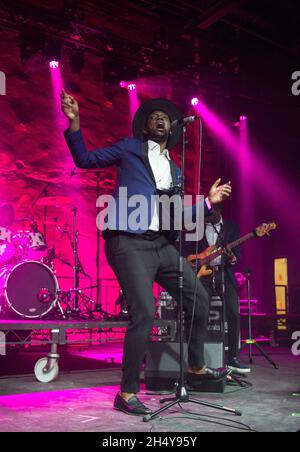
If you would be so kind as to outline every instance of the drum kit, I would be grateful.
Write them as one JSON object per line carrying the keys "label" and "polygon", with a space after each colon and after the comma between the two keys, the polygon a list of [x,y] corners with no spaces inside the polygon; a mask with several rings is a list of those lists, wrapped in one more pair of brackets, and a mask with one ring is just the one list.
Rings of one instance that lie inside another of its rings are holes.
{"label": "drum kit", "polygon": [[[24,218],[17,221],[29,226],[25,229],[11,230],[12,225],[0,227],[0,316],[5,318],[18,317],[25,319],[40,319],[50,315],[59,316],[64,319],[83,314],[92,316],[94,301],[85,294],[79,287],[79,274],[89,277],[84,270],[78,255],[78,232],[76,228],[76,217],[77,209],[73,209],[74,228],[73,237],[66,226],[60,226],[57,219],[48,222],[44,215],[44,233],[47,226],[52,226],[65,233],[69,240],[74,256],[74,262],[72,263],[56,254],[54,247],[49,248],[46,242],[45,235],[38,230],[38,225],[34,218]],[[55,268],[55,264],[57,260],[74,269],[74,287],[66,292],[60,290]],[[45,210],[49,207],[58,208],[70,204],[70,198],[63,196],[42,196],[34,203]],[[84,306],[81,310],[82,303]]]}

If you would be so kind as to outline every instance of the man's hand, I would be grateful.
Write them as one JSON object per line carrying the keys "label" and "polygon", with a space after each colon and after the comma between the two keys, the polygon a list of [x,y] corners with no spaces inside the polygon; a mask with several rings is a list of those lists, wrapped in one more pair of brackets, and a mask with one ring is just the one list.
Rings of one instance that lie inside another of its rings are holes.
{"label": "man's hand", "polygon": [[230,181],[223,185],[220,185],[221,181],[220,177],[212,186],[210,189],[209,193],[208,198],[211,204],[217,204],[222,202],[229,197],[232,191],[231,182],[232,181]]}
{"label": "man's hand", "polygon": [[225,247],[225,254],[228,258],[230,262],[230,263],[234,265],[237,262],[237,258],[234,254],[229,248]]}
{"label": "man's hand", "polygon": [[72,95],[67,94],[65,90],[63,88],[61,95],[61,108],[66,117],[71,121],[72,121],[79,117],[79,107],[78,103]]}

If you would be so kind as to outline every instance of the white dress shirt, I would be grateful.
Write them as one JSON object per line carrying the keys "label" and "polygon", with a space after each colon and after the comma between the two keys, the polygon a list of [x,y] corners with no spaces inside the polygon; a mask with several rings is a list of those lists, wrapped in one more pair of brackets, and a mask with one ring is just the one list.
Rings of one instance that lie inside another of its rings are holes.
{"label": "white dress shirt", "polygon": [[[168,149],[164,149],[162,153],[160,150],[160,145],[152,140],[148,140],[148,156],[149,160],[156,183],[156,188],[159,190],[169,190],[172,185],[172,180],[171,167],[170,162],[171,160]],[[149,230],[157,232],[161,229],[160,228],[159,217],[156,204],[155,204],[153,217],[150,225]],[[211,205],[207,197],[205,200],[208,209],[211,209]]]}
{"label": "white dress shirt", "polygon": [[[172,179],[170,161],[170,156],[168,150],[164,149],[162,153],[160,150],[160,145],[152,140],[148,140],[148,154],[149,160],[154,176],[156,183],[156,188],[160,190],[169,190],[172,184]],[[156,232],[160,230],[159,217],[157,210],[157,206],[155,204],[154,213],[149,229]]]}

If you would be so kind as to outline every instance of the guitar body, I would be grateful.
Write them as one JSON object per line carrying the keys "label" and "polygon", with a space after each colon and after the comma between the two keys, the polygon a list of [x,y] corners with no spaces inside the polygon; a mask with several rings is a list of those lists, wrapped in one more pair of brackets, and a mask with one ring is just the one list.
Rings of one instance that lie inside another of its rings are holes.
{"label": "guitar body", "polygon": [[[203,252],[196,255],[189,255],[187,259],[193,268],[195,268],[196,262],[196,261],[200,261],[205,258],[209,256],[217,250],[215,249],[217,249],[215,245],[212,245],[205,249]],[[207,265],[202,265],[200,269],[197,274],[197,277],[200,278],[204,276],[211,276],[213,272],[212,268],[211,270]]]}
{"label": "guitar body", "polygon": [[213,274],[213,270],[206,265],[202,265],[200,269],[197,274],[197,278],[199,278],[199,279],[204,276],[211,276]]}

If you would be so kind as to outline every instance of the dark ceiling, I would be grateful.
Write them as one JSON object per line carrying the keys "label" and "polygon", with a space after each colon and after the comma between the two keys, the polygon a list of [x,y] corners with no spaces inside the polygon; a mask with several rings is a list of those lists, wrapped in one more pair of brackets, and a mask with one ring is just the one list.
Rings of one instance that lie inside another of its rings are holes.
{"label": "dark ceiling", "polygon": [[2,29],[11,28],[27,31],[31,29],[42,31],[63,41],[66,45],[73,46],[104,56],[108,53],[114,53],[114,58],[124,62],[129,60],[138,72],[147,73],[182,70],[192,70],[206,66],[218,71],[229,69],[234,72],[239,70],[239,59],[254,50],[260,53],[266,51],[278,52],[295,58],[299,57],[300,33],[299,21],[300,15],[300,2],[291,0],[200,0],[196,1],[172,0],[151,1],[147,0],[124,1],[120,0],[85,0],[77,1],[49,0],[44,1],[30,0],[1,0],[0,25]]}
{"label": "dark ceiling", "polygon": [[[34,201],[50,180],[51,195],[63,194],[70,196],[75,205],[80,205],[79,222],[87,238],[83,245],[89,250],[94,236],[95,181],[92,175],[79,173],[70,180],[73,163],[65,144],[60,126],[60,114],[55,110],[49,69],[45,63],[45,50],[56,41],[62,46],[62,74],[66,89],[73,93],[80,102],[85,139],[89,149],[114,142],[131,132],[127,93],[112,83],[125,79],[133,79],[156,75],[138,92],[139,96],[156,95],[156,90],[179,103],[183,112],[188,113],[190,94],[198,95],[231,126],[241,112],[248,115],[251,140],[259,144],[259,151],[290,180],[299,181],[298,152],[300,139],[299,116],[299,98],[291,95],[291,73],[300,69],[300,2],[288,0],[164,0],[158,1],[84,0],[80,1],[46,0],[0,0],[0,68],[7,76],[7,96],[1,96],[0,147],[0,199],[15,204],[18,217],[26,217]],[[219,144],[212,140],[205,127],[203,186],[210,184],[224,159],[215,157],[221,155]],[[101,188],[103,193],[110,193],[114,184],[115,173],[110,169],[103,174]],[[270,202],[265,203],[261,192],[254,200],[263,203],[263,219],[277,217],[268,211]],[[58,218],[61,224],[70,220],[68,213],[53,211],[48,218]],[[83,59],[85,64],[81,72],[69,63],[69,58],[76,49],[75,63]],[[221,176],[228,170],[230,179],[233,171],[227,158]],[[188,180],[194,172],[193,160],[195,153],[191,152]],[[28,60],[31,53],[41,56],[34,65]],[[91,257],[86,270],[93,275],[94,263]],[[35,217],[42,220],[44,212],[34,211]]]}

